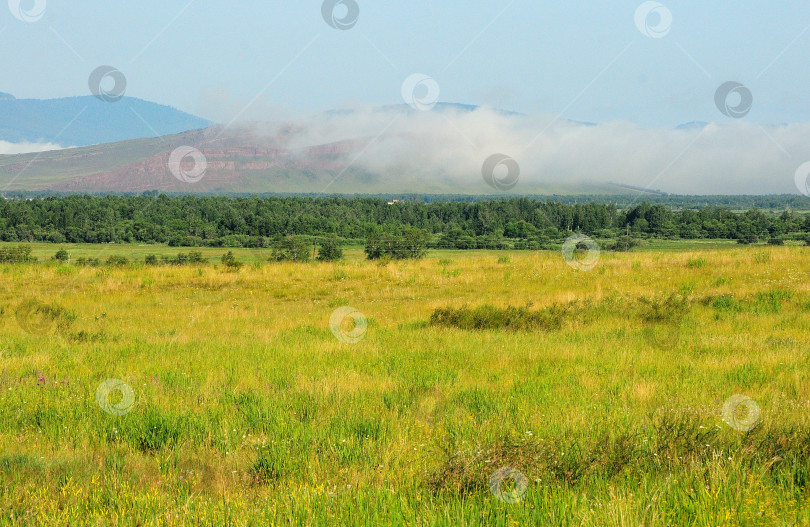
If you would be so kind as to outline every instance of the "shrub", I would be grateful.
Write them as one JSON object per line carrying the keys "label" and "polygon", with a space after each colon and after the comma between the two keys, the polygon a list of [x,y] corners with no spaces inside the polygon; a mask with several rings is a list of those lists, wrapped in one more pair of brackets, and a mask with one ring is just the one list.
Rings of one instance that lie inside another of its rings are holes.
{"label": "shrub", "polygon": [[338,237],[334,235],[330,235],[321,242],[318,253],[317,260],[322,261],[335,261],[343,258],[343,252],[339,245]]}
{"label": "shrub", "polygon": [[47,237],[47,241],[53,243],[64,243],[66,240],[65,236],[60,232],[56,231],[53,231],[49,233]]}
{"label": "shrub", "polygon": [[482,330],[501,329],[524,330],[552,330],[559,329],[565,319],[572,311],[572,306],[563,306],[555,304],[548,307],[534,311],[529,310],[529,306],[500,308],[488,305],[471,308],[437,308],[430,317],[430,325],[458,328],[466,330]]}
{"label": "shrub", "polygon": [[391,256],[399,259],[408,258],[418,259],[424,257],[427,251],[427,244],[429,240],[429,236],[422,230],[414,228],[406,228],[405,232],[402,238],[404,243],[400,248],[400,253]]}
{"label": "shrub", "polygon": [[19,245],[17,246],[0,248],[0,263],[20,263],[36,261],[36,259],[31,256],[32,248],[28,245]]}
{"label": "shrub", "polygon": [[674,293],[668,296],[660,296],[651,298],[641,297],[638,299],[639,305],[641,311],[640,315],[643,321],[648,322],[672,322],[681,320],[687,314],[691,308],[691,302],[687,297],[677,293]]}
{"label": "shrub", "polygon": [[70,257],[69,253],[64,249],[59,249],[61,250],[57,251],[53,257],[53,260],[61,262],[65,262],[69,261]]}
{"label": "shrub", "polygon": [[415,228],[406,228],[402,235],[372,235],[367,240],[365,251],[368,259],[375,260],[387,256],[393,259],[417,259],[422,258],[426,254],[429,237],[425,232]]}
{"label": "shrub", "polygon": [[227,268],[234,269],[238,269],[242,267],[243,263],[237,260],[236,259],[232,251],[229,251],[221,257],[221,261]]}
{"label": "shrub", "polygon": [[386,253],[385,248],[386,242],[385,238],[377,235],[371,235],[367,240],[364,251],[366,254],[368,259],[373,260],[378,260]]}
{"label": "shrub", "polygon": [[186,236],[177,236],[173,236],[173,237],[169,239],[168,244],[171,247],[179,247],[186,246],[188,243]]}
{"label": "shrub", "polygon": [[150,254],[145,257],[145,263],[146,265],[155,266],[159,264],[158,259],[156,255]]}
{"label": "shrub", "polygon": [[618,252],[629,251],[636,247],[642,245],[642,241],[636,238],[624,236],[614,242],[610,242],[605,245],[605,250],[609,251]]}
{"label": "shrub", "polygon": [[112,255],[107,259],[106,264],[112,266],[125,266],[129,264],[129,260],[127,257],[118,255]]}
{"label": "shrub", "polygon": [[287,236],[276,241],[270,261],[280,261],[307,262],[311,260],[312,254],[312,250],[309,241],[303,237],[293,236]]}
{"label": "shrub", "polygon": [[235,235],[230,235],[224,236],[220,239],[222,247],[249,247],[251,243],[251,237],[247,235]]}
{"label": "shrub", "polygon": [[76,264],[82,266],[99,266],[101,261],[97,258],[86,258],[82,257],[76,260]]}

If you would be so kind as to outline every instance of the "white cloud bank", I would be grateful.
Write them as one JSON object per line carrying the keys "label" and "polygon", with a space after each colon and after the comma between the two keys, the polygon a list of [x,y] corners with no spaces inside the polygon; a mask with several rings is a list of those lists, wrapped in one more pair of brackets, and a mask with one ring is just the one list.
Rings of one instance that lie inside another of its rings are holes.
{"label": "white cloud bank", "polygon": [[311,117],[264,129],[277,143],[290,149],[360,138],[374,141],[361,152],[356,151],[346,156],[345,163],[379,173],[414,179],[416,183],[431,177],[456,178],[464,187],[482,182],[481,169],[484,159],[497,152],[515,158],[521,167],[520,181],[513,192],[530,191],[532,185],[563,183],[617,183],[681,194],[749,194],[798,193],[795,181],[796,170],[810,159],[810,123],[765,127],[743,120],[674,129],[646,129],[629,122],[615,122],[593,125],[575,123],[553,117],[528,117],[482,108],[471,111],[438,107],[426,112],[397,109],[360,109]]}
{"label": "white cloud bank", "polygon": [[13,143],[0,140],[0,155],[5,155],[31,153],[58,150],[66,148],[60,145],[52,143]]}

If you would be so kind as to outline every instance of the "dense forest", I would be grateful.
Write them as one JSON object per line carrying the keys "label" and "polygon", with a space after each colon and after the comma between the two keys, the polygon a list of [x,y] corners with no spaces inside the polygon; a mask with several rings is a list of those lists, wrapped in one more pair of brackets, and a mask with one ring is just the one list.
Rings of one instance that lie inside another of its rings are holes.
{"label": "dense forest", "polygon": [[[621,194],[589,194],[585,195],[569,194],[560,194],[537,196],[514,196],[543,201],[552,201],[565,204],[594,203],[613,204],[622,209],[627,209],[643,201],[652,204],[660,204],[674,210],[685,209],[701,209],[709,207],[719,207],[740,211],[756,208],[768,211],[782,211],[786,209],[801,211],[810,211],[810,197],[794,194],[770,195],[683,195],[643,192],[633,192]],[[345,198],[366,198],[415,202],[475,202],[499,200],[503,199],[504,195],[405,194],[373,195],[340,195]],[[213,194],[193,194],[198,197],[261,198],[300,197],[307,198],[322,198],[324,194],[260,194],[230,193]],[[14,199],[36,199],[54,197],[66,197],[72,195],[53,191],[8,191],[0,193],[1,198]],[[145,196],[156,197],[162,193],[155,190],[142,193],[117,193],[89,194],[98,197],[104,197],[108,195],[120,195],[126,197]],[[182,197],[190,194],[166,193],[170,197]]]}
{"label": "dense forest", "polygon": [[429,247],[482,248],[542,248],[558,242],[574,231],[605,239],[614,239],[628,235],[634,238],[735,239],[743,243],[762,241],[781,243],[785,240],[806,240],[810,229],[810,216],[793,212],[767,213],[757,209],[738,212],[718,207],[679,210],[661,204],[639,203],[622,209],[616,204],[594,202],[575,204],[520,198],[483,201],[403,201],[390,203],[381,198],[249,197],[242,198],[151,195],[98,197],[76,195],[36,199],[0,199],[0,240],[12,242],[48,241],[58,243],[167,243],[174,246],[270,247],[284,236],[321,236],[333,234],[344,240],[362,243],[373,237],[402,235],[416,228],[426,234]]}

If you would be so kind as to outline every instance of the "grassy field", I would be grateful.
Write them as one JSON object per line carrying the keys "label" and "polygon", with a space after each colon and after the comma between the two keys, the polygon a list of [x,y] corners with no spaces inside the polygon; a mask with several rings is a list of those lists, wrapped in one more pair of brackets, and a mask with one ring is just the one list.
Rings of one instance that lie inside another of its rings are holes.
{"label": "grassy field", "polygon": [[[638,252],[601,255],[590,270],[556,252],[432,252],[423,260],[380,264],[364,261],[360,249],[350,250],[344,263],[268,264],[266,251],[233,251],[247,265],[232,271],[217,262],[224,249],[203,249],[210,263],[194,266],[79,267],[51,262],[0,266],[0,524],[116,525],[810,525],[810,377],[807,336],[810,332],[810,247],[744,247],[721,243],[707,247],[648,247]],[[189,249],[126,246],[72,246],[72,257],[172,255]],[[36,245],[35,256],[49,259],[59,246]]]}

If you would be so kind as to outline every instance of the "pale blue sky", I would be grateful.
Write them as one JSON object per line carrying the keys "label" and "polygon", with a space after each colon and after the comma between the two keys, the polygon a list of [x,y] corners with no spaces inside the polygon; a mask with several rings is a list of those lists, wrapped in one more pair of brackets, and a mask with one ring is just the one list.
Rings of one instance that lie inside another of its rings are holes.
{"label": "pale blue sky", "polygon": [[[256,97],[256,102],[241,117],[269,118],[275,110],[292,115],[360,104],[379,105],[401,103],[400,86],[407,76],[419,72],[432,76],[440,84],[442,101],[490,105],[529,114],[561,114],[568,119],[593,122],[629,120],[644,126],[671,126],[691,121],[730,121],[715,108],[714,92],[723,81],[736,80],[748,86],[755,100],[747,120],[764,124],[810,121],[810,52],[810,4],[805,0],[756,1],[748,0],[700,2],[662,1],[673,17],[671,29],[664,38],[648,38],[637,29],[633,16],[641,1],[595,1],[557,3],[522,0],[507,2],[413,0],[393,3],[359,0],[360,18],[354,29],[339,31],[323,22],[320,1],[259,1],[169,0],[48,2],[43,18],[30,24],[19,20],[6,9],[0,9],[0,89],[21,98],[46,98],[88,94],[87,80],[91,70],[105,63],[116,67],[128,77],[127,95],[171,105],[213,120],[226,121]],[[24,11],[33,8],[35,0],[20,0]]]}

